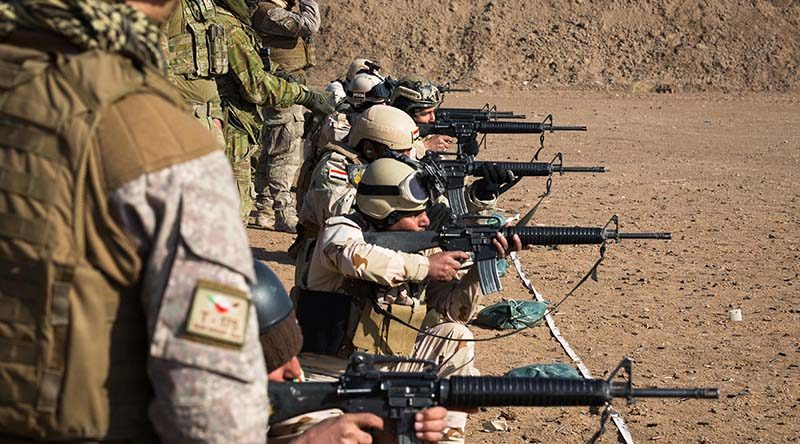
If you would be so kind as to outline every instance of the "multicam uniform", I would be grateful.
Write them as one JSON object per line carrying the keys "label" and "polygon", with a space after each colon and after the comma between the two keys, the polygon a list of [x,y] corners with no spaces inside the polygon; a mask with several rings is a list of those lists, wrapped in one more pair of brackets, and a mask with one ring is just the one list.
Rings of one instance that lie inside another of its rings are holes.
{"label": "multicam uniform", "polygon": [[[264,126],[261,149],[256,169],[255,177],[259,215],[266,228],[277,218],[277,228],[283,231],[293,231],[297,222],[291,188],[295,174],[301,162],[300,155],[304,125],[304,107],[297,105],[285,108],[263,107]],[[301,0],[299,6],[300,11],[296,12],[283,0],[260,2],[253,16],[253,27],[260,35],[264,46],[270,48],[270,60],[279,69],[293,75],[305,84],[305,71],[316,64],[315,51],[311,36],[319,30],[321,20],[318,4],[313,0]]]}
{"label": "multicam uniform", "polygon": [[[0,90],[0,122],[3,140],[0,146],[0,351],[0,394],[0,438],[3,442],[48,441],[71,442],[263,442],[267,426],[266,377],[254,310],[250,306],[247,282],[254,276],[246,236],[235,215],[237,204],[230,169],[217,143],[190,117],[179,95],[159,73],[158,28],[145,15],[129,6],[93,0],[64,0],[0,4],[0,64],[5,72]],[[214,311],[217,303],[229,309],[227,316]],[[208,330],[221,325],[237,327],[213,333]]]}
{"label": "multicam uniform", "polygon": [[226,117],[225,126],[226,151],[234,170],[234,174],[239,190],[242,219],[246,222],[252,206],[252,187],[250,158],[258,146],[262,121],[258,108],[263,105],[286,107],[298,102],[306,90],[304,86],[284,81],[264,71],[264,66],[257,49],[258,39],[253,30],[239,19],[222,7],[218,7],[218,20],[226,31],[229,69],[227,75],[216,78],[223,104],[223,111]]}
{"label": "multicam uniform", "polygon": [[212,0],[181,0],[179,6],[170,18],[166,26],[167,42],[168,77],[191,107],[195,118],[211,131],[221,144],[225,144],[222,131],[215,122],[223,122],[223,117],[220,99],[214,77],[225,74],[228,68],[225,30],[216,21],[216,8]]}
{"label": "multicam uniform", "polygon": [[[423,255],[398,252],[365,243],[362,234],[371,228],[358,214],[329,218],[316,241],[307,277],[308,290],[299,290],[298,315],[303,330],[305,350],[345,358],[354,350],[385,354],[395,354],[437,361],[440,376],[465,375],[479,375],[474,365],[474,343],[448,341],[421,334],[375,313],[368,301],[375,298],[388,311],[432,334],[457,339],[473,339],[472,334],[465,325],[476,312],[481,292],[476,270],[471,268],[461,280],[450,282],[427,282],[428,259]],[[466,414],[451,414],[448,419],[451,439],[463,436]],[[416,364],[402,364],[396,370],[417,372],[422,367]],[[340,335],[331,335],[329,326],[338,322],[341,326]],[[315,334],[317,325],[323,334]]]}

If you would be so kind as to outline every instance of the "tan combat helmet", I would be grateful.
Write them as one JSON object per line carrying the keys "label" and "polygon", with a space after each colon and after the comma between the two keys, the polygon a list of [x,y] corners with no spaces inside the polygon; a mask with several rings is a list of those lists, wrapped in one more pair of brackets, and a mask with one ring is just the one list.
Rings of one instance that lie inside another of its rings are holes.
{"label": "tan combat helmet", "polygon": [[419,129],[411,117],[399,109],[384,105],[375,105],[359,115],[355,121],[350,132],[348,144],[352,147],[357,147],[362,140],[368,140],[382,144],[394,151],[402,151],[412,149],[419,137]]}
{"label": "tan combat helmet", "polygon": [[427,190],[418,175],[418,171],[407,163],[391,158],[381,158],[371,163],[365,171],[358,186],[356,198],[356,204],[359,211],[364,215],[376,220],[385,221],[389,225],[395,222],[401,217],[424,210],[429,200]]}
{"label": "tan combat helmet", "polygon": [[442,95],[438,88],[431,82],[419,76],[408,76],[400,79],[392,92],[389,102],[392,106],[401,109],[412,116],[422,110],[438,106],[442,101]]}
{"label": "tan combat helmet", "polygon": [[[375,66],[379,66],[374,62],[365,58],[357,58],[352,61],[348,68],[346,72],[345,78],[347,82],[351,82],[357,74],[370,71],[370,65]],[[380,73],[379,69],[376,73]]]}
{"label": "tan combat helmet", "polygon": [[391,91],[384,78],[374,74],[368,73],[360,73],[355,76],[348,86],[346,100],[357,109],[366,106],[377,103],[385,103],[390,97]]}

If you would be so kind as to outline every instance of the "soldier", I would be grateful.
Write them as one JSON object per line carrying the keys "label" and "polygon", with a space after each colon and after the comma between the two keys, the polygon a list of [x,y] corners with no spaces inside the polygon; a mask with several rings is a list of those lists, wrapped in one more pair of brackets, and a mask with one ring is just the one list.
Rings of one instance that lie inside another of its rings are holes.
{"label": "soldier", "polygon": [[[421,77],[415,76],[407,76],[399,80],[392,92],[389,104],[402,110],[408,114],[419,124],[433,124],[436,120],[436,110],[443,100],[442,95],[436,85]],[[456,143],[457,139],[451,136],[430,134],[421,140],[426,150],[435,151],[446,151],[450,144]]]}
{"label": "soldier", "polygon": [[290,255],[296,259],[296,285],[303,287],[303,277],[308,264],[307,257],[309,244],[326,220],[331,217],[347,214],[351,211],[355,196],[355,177],[351,178],[348,172],[353,170],[353,166],[366,164],[379,157],[387,149],[410,155],[418,136],[418,129],[412,119],[400,110],[384,105],[377,105],[370,108],[355,120],[347,142],[337,142],[329,143],[320,154],[320,159],[313,170],[308,176],[310,179],[307,185],[298,184],[298,191],[303,188],[304,200],[299,214],[300,224],[300,233],[290,251]]}
{"label": "soldier", "polygon": [[[316,242],[308,271],[307,287],[294,290],[298,300],[297,317],[303,331],[303,352],[347,358],[354,351],[408,356],[437,362],[441,377],[479,374],[474,365],[474,343],[440,339],[470,340],[474,337],[465,325],[476,312],[480,294],[477,270],[473,267],[460,279],[453,281],[469,254],[465,252],[437,252],[427,255],[401,253],[365,243],[362,232],[367,231],[423,231],[430,224],[425,210],[429,202],[427,190],[417,177],[417,171],[406,163],[396,159],[384,158],[372,162],[361,177],[356,198],[356,211],[349,215],[330,218],[325,224]],[[462,440],[466,414],[453,412],[448,416],[449,440]],[[374,303],[421,330],[420,334],[383,316],[373,309]],[[507,241],[501,236],[493,241],[501,257],[509,250]],[[396,370],[413,371],[420,369],[419,364],[403,364]],[[520,250],[519,238],[515,236],[513,247]]]}
{"label": "soldier", "polygon": [[252,260],[245,233],[236,216],[238,204],[230,167],[217,142],[192,118],[180,96],[162,75],[166,63],[159,48],[160,28],[178,3],[173,0],[122,3],[94,0],[22,1],[0,3],[0,59],[4,75],[0,95],[1,157],[0,192],[0,382],[0,442],[264,442],[267,428],[266,374],[247,282],[253,279]]}
{"label": "soldier", "polygon": [[[255,172],[255,184],[257,195],[256,207],[258,212],[255,225],[263,228],[286,232],[296,232],[297,216],[291,189],[300,161],[304,123],[304,109],[297,104],[286,108],[263,107],[264,124],[260,151]],[[293,11],[296,1],[270,0],[259,3],[253,17],[253,27],[259,34],[265,48],[269,48],[270,59],[287,78],[305,85],[306,70],[315,65],[316,59],[312,35],[319,31],[320,23],[319,7],[314,0],[299,0],[299,12]]]}
{"label": "soldier", "polygon": [[223,146],[225,140],[222,130],[224,118],[222,113],[221,102],[214,77],[227,73],[228,63],[225,33],[223,28],[216,21],[216,8],[212,0],[181,0],[177,9],[171,16],[166,26],[168,71],[168,78],[173,82],[184,99],[189,104],[196,119],[211,131]]}
{"label": "soldier", "polygon": [[356,75],[367,72],[371,72],[380,75],[380,66],[374,62],[364,58],[356,58],[349,65],[344,77],[332,81],[326,86],[325,90],[333,94],[334,100],[333,104],[336,105],[344,101],[350,88],[350,83]]}
{"label": "soldier", "polygon": [[[297,357],[301,349],[303,338],[295,317],[292,303],[281,282],[271,269],[262,263],[255,261],[256,282],[251,288],[253,304],[256,308],[262,345],[270,382],[282,382],[288,380],[303,380],[304,376]],[[365,442],[366,435],[361,429],[383,430],[383,419],[368,413],[343,415],[339,409],[333,411],[317,412],[298,418],[297,421],[289,420],[270,428],[269,443],[290,441],[294,444],[308,443],[317,444],[328,442],[342,443],[352,438],[356,442]],[[437,443],[441,438],[445,425],[443,419],[448,411],[440,406],[422,411],[417,418],[418,439]]]}
{"label": "soldier", "polygon": [[225,126],[226,149],[232,164],[240,195],[242,221],[247,222],[252,205],[252,193],[251,157],[258,146],[263,121],[258,110],[262,106],[286,107],[296,104],[300,104],[319,114],[329,114],[333,111],[327,94],[310,90],[303,85],[286,81],[266,72],[257,48],[260,44],[256,34],[249,25],[250,15],[244,0],[216,0],[218,8],[218,21],[224,28],[227,40],[229,70],[227,74],[217,78],[218,89],[223,100],[223,111],[226,117]]}

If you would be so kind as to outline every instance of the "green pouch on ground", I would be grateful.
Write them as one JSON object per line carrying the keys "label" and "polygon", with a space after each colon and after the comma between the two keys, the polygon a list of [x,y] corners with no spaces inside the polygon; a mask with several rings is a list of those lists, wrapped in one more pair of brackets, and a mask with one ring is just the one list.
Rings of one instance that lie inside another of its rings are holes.
{"label": "green pouch on ground", "polygon": [[516,368],[511,370],[504,375],[506,377],[522,377],[545,378],[555,378],[578,379],[582,379],[581,375],[571,365],[560,363],[555,363],[551,364],[533,364]]}
{"label": "green pouch on ground", "polygon": [[509,300],[491,305],[485,308],[479,312],[474,323],[481,326],[494,329],[512,329],[516,330],[541,323],[547,308],[547,302],[531,301],[524,301]]}

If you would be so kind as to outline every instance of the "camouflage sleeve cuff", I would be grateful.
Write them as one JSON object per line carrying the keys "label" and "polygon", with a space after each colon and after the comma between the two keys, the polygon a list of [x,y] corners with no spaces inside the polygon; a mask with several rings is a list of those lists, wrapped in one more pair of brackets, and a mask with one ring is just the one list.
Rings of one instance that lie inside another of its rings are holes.
{"label": "camouflage sleeve cuff", "polygon": [[420,282],[427,277],[429,269],[429,261],[427,257],[419,254],[413,254],[401,253],[405,262],[405,273],[409,281],[416,282]]}

